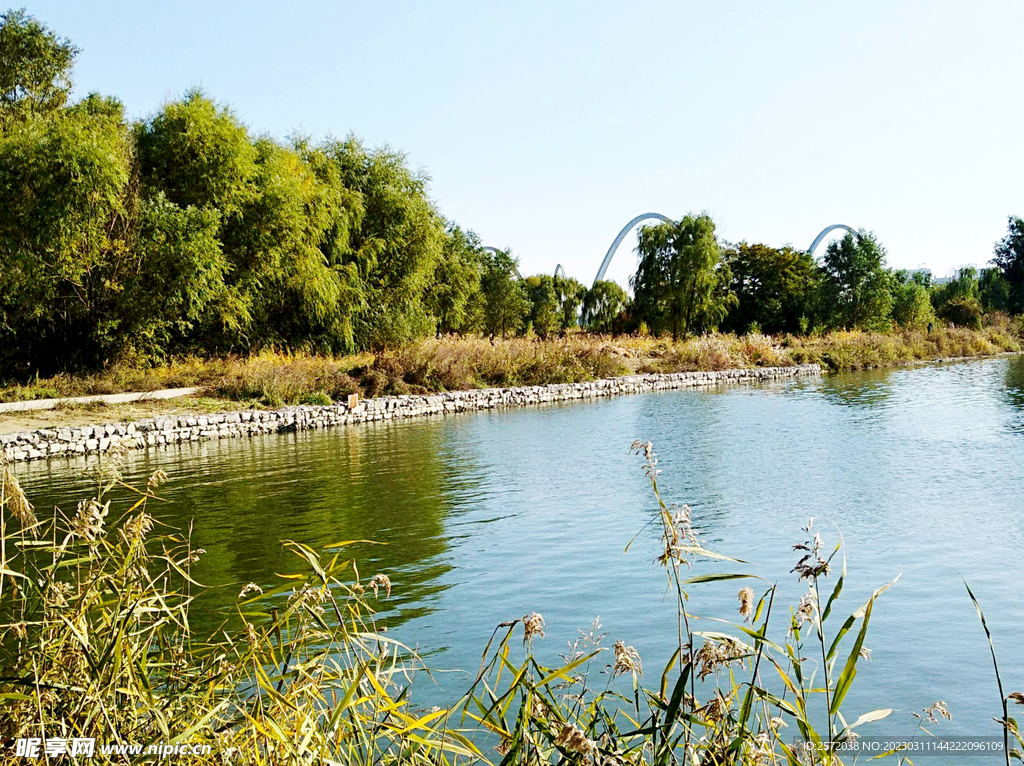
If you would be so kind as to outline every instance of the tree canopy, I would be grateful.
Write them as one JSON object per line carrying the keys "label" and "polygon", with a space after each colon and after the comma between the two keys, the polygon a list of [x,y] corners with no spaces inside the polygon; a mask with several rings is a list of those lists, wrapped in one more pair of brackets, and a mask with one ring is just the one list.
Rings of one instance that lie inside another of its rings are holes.
{"label": "tree canopy", "polygon": [[873,234],[862,230],[856,237],[848,233],[841,240],[831,243],[826,250],[822,267],[822,315],[830,326],[871,330],[882,330],[891,325],[892,297],[892,276],[885,266],[885,251]]}
{"label": "tree canopy", "polygon": [[994,262],[1001,273],[1006,285],[1006,310],[1015,313],[1024,313],[1024,219],[1017,217],[1010,217],[1007,234],[996,244]]}
{"label": "tree canopy", "polygon": [[715,329],[724,319],[735,299],[728,291],[731,275],[728,265],[723,262],[721,250],[715,236],[715,225],[708,215],[687,215],[677,222],[666,222],[640,229],[638,242],[639,265],[632,281],[634,292],[633,307],[637,321],[644,321],[655,332],[669,331],[675,339],[686,333],[699,333]]}
{"label": "tree canopy", "polygon": [[818,286],[818,271],[812,255],[789,247],[775,248],[762,244],[750,244],[743,242],[726,250],[724,256],[732,276],[730,290],[736,298],[736,305],[729,311],[724,327],[741,334],[756,326],[769,333],[795,332],[799,329],[801,320],[813,315],[815,294]]}

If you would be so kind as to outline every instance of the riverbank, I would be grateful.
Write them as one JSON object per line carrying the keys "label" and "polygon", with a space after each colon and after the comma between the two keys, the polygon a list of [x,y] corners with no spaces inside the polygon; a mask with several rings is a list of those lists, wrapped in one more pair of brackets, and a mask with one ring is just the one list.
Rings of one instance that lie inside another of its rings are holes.
{"label": "riverbank", "polygon": [[247,437],[270,433],[324,428],[372,421],[452,414],[459,412],[511,407],[676,389],[789,379],[822,374],[818,364],[736,370],[630,375],[588,382],[458,391],[441,394],[384,396],[360,401],[351,409],[346,404],[290,406],[274,410],[249,409],[217,414],[186,414],[125,422],[25,431],[0,435],[0,446],[6,459],[15,462],[142,448],[213,439]]}
{"label": "riverbank", "polygon": [[357,392],[363,399],[380,395],[419,395],[470,389],[576,383],[633,374],[668,373],[789,366],[815,362],[828,371],[845,371],[954,358],[974,358],[1024,349],[1024,327],[1019,320],[1005,320],[1000,324],[976,330],[951,328],[870,333],[850,330],[810,336],[783,336],[714,334],[679,341],[645,336],[607,336],[576,332],[559,339],[517,338],[488,340],[480,337],[451,337],[428,339],[386,351],[342,356],[271,352],[218,358],[184,358],[162,366],[148,367],[123,363],[92,374],[58,376],[0,384],[0,402],[66,398],[190,387],[202,388],[206,397],[272,408],[300,404],[330,404]]}

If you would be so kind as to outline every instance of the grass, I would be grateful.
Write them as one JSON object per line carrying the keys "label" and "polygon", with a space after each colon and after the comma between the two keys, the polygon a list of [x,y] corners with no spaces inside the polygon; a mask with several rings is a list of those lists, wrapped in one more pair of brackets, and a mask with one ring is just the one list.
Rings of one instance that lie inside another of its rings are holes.
{"label": "grass", "polygon": [[[96,469],[96,493],[72,511],[40,520],[6,465],[0,483],[0,659],[0,737],[94,737],[98,743],[210,745],[209,752],[174,756],[185,764],[387,764],[415,766],[430,764],[741,764],[840,764],[826,743],[845,743],[893,710],[851,711],[847,703],[876,605],[890,582],[844,617],[838,613],[847,572],[841,549],[826,545],[809,523],[792,555],[806,594],[788,609],[777,603],[777,585],[745,572],[740,562],[707,549],[695,533],[689,508],[667,504],[660,494],[656,456],[649,442],[633,444],[650,481],[661,538],[656,560],[665,572],[679,633],[670,657],[643,659],[622,640],[610,647],[596,630],[583,635],[560,661],[549,665],[541,648],[546,624],[536,612],[497,625],[469,690],[445,707],[424,709],[413,702],[424,669],[420,657],[376,627],[374,611],[392,592],[386,576],[362,577],[343,540],[318,551],[293,540],[282,543],[294,554],[297,570],[272,583],[241,587],[234,610],[213,635],[198,635],[189,627],[192,604],[202,593],[202,551],[194,548],[188,534],[161,528],[152,511],[165,477],[157,471],[143,490],[125,487],[116,460]],[[697,616],[701,585],[731,581],[740,586],[738,615]],[[1024,744],[1005,703],[1024,699],[1018,692],[1004,697],[1000,717],[1008,743]],[[709,560],[730,562],[733,572],[699,570]],[[80,763],[124,763],[124,756],[97,755]],[[0,764],[22,763],[9,747],[0,752]],[[810,745],[808,750],[794,748],[796,734]]]}
{"label": "grass", "polygon": [[146,370],[117,364],[100,373],[79,376],[59,375],[0,387],[0,401],[58,398],[191,386],[204,387],[209,397],[272,406],[287,404],[326,404],[356,392],[368,398],[383,394],[414,394],[465,389],[580,382],[632,373],[659,373],[791,365],[814,362],[833,372],[895,366],[914,362],[957,357],[976,357],[1021,350],[1024,345],[1024,325],[1004,317],[983,329],[941,328],[929,333],[923,330],[898,330],[887,333],[840,331],[809,336],[783,336],[714,334],[679,341],[643,336],[601,336],[578,332],[554,339],[514,338],[493,341],[474,336],[427,339],[378,353],[335,357],[269,351],[252,355],[210,359],[188,358]]}

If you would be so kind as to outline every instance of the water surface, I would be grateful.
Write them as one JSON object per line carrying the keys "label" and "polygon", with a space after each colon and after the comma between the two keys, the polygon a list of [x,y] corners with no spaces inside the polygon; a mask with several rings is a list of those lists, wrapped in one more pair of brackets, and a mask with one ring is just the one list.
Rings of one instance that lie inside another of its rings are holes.
{"label": "water surface", "polygon": [[[140,483],[157,467],[171,475],[160,517],[180,526],[195,518],[195,544],[207,550],[196,573],[206,583],[233,583],[200,603],[210,623],[244,583],[275,584],[274,572],[294,571],[299,564],[278,543],[288,538],[316,546],[358,537],[388,544],[358,549],[363,573],[386,572],[396,586],[385,617],[395,636],[429,655],[431,666],[468,671],[437,676],[436,699],[453,699],[464,687],[495,624],[538,610],[550,626],[541,648],[551,659],[599,615],[605,632],[638,648],[651,675],[664,664],[676,639],[674,609],[663,571],[651,563],[658,553],[657,528],[650,525],[626,554],[624,547],[654,516],[655,501],[629,445],[636,437],[653,441],[660,456],[665,500],[688,503],[707,546],[752,563],[751,570],[781,583],[784,603],[795,603],[803,590],[791,572],[802,527],[812,516],[829,544],[843,536],[850,569],[840,607],[849,614],[877,587],[902,575],[876,606],[867,643],[874,657],[861,668],[845,708],[855,715],[884,706],[898,709],[876,732],[908,733],[915,725],[910,713],[943,699],[954,713],[947,732],[996,735],[999,700],[985,638],[960,579],[965,577],[985,607],[1009,691],[1024,690],[1024,497],[1024,358],[1016,357],[703,391],[679,391],[400,423],[368,424],[336,430],[194,444],[130,455],[125,478]],[[40,510],[53,503],[70,506],[89,491],[84,459],[18,466],[19,475]],[[737,588],[731,584],[694,588],[693,612],[734,617]]]}

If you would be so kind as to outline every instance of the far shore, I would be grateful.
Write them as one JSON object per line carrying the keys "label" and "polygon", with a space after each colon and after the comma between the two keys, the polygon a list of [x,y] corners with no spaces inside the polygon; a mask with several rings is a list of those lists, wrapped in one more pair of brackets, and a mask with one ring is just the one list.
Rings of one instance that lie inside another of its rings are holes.
{"label": "far shore", "polygon": [[948,362],[1022,352],[1024,344],[1019,326],[971,329],[905,330],[890,333],[836,332],[818,336],[708,335],[679,341],[643,336],[606,336],[575,333],[552,339],[527,338],[493,339],[471,337],[430,339],[387,351],[341,356],[272,352],[212,359],[183,359],[164,366],[141,368],[116,365],[103,372],[79,376],[63,375],[0,388],[0,402],[153,391],[188,386],[200,389],[196,394],[172,399],[145,399],[118,404],[61,402],[56,409],[0,413],[0,434],[141,420],[158,416],[223,413],[252,409],[271,409],[292,404],[327,405],[357,393],[361,399],[384,395],[425,394],[493,387],[509,387],[584,382],[639,373],[662,373],[779,367],[817,363],[827,372],[899,367],[910,364]]}

